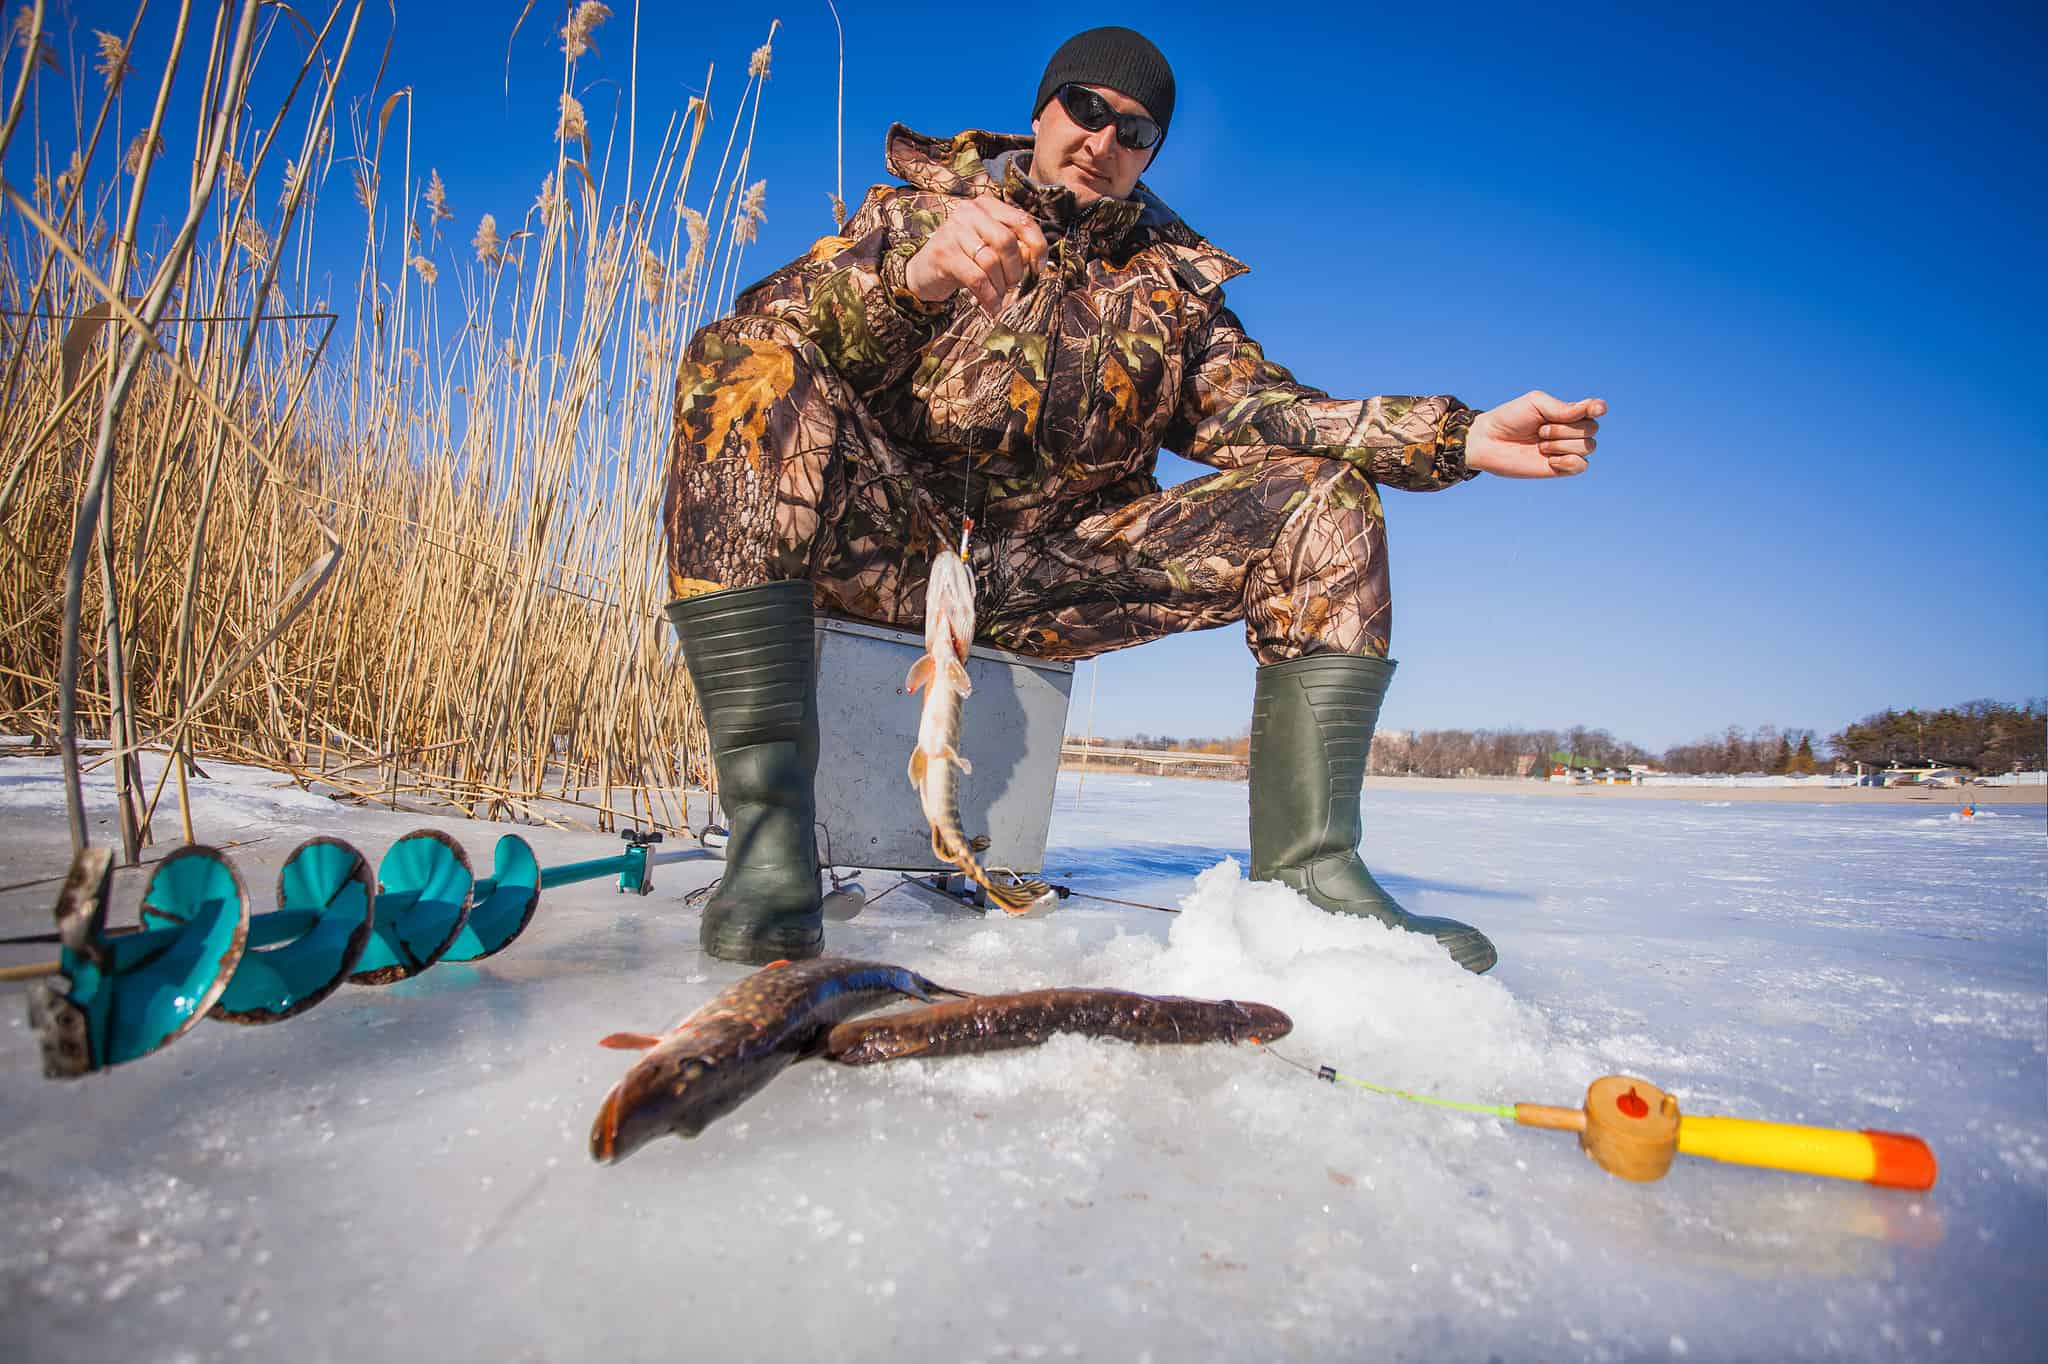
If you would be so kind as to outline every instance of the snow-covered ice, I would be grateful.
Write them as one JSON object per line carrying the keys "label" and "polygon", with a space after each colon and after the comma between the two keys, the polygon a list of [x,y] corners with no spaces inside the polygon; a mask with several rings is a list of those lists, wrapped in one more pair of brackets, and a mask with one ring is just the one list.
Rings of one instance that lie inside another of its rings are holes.
{"label": "snow-covered ice", "polygon": [[[662,1028],[746,969],[702,957],[684,894],[716,868],[664,865],[647,899],[588,883],[549,891],[531,929],[500,956],[381,989],[349,987],[305,1015],[267,1028],[205,1023],[160,1054],[78,1083],[44,1081],[17,985],[0,994],[0,1350],[5,1359],[1214,1359],[2040,1359],[2048,1230],[2048,858],[2041,806],[2003,806],[1963,822],[1939,807],[1579,801],[1415,791],[1367,793],[1368,846],[1385,883],[1413,909],[1479,923],[1502,949],[1495,973],[1469,977],[1425,940],[1318,913],[1284,889],[1247,883],[1242,783],[1063,776],[1046,870],[1080,892],[1182,908],[1178,916],[1075,899],[1044,920],[988,921],[903,890],[829,931],[833,951],[897,962],[968,990],[1088,984],[1267,1001],[1296,1019],[1284,1056],[1453,1100],[1577,1104],[1595,1076],[1624,1070],[1672,1089],[1688,1111],[1917,1132],[1938,1152],[1942,1180],[1926,1196],[1680,1158],[1663,1182],[1631,1186],[1594,1167],[1567,1137],[1318,1083],[1254,1047],[1169,1050],[1063,1038],[1028,1053],[849,1070],[801,1065],[696,1141],[658,1141],[615,1168],[592,1165],[584,1144],[599,1099],[632,1059],[594,1046],[607,1032]],[[299,837],[338,833],[374,858],[411,827],[447,829],[483,864],[500,827],[345,807],[243,769],[195,785],[203,839],[263,839],[232,854],[259,901]],[[49,903],[69,846],[51,760],[9,757],[0,775],[0,930],[46,928]],[[604,855],[606,835],[523,830],[545,863]],[[132,919],[141,874],[121,872],[116,913]]]}

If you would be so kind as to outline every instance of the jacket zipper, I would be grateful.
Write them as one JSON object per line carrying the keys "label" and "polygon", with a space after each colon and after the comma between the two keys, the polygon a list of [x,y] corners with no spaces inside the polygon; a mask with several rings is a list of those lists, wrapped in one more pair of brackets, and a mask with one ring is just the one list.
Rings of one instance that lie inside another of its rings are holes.
{"label": "jacket zipper", "polygon": [[1045,354],[1043,387],[1039,412],[1032,439],[1034,455],[1042,457],[1046,454],[1043,443],[1043,432],[1051,396],[1051,385],[1059,341],[1063,311],[1061,306],[1066,290],[1066,256],[1070,251],[1075,224],[1069,223],[1059,239],[1062,250],[1057,286],[1052,293],[1052,305],[1046,317],[1047,343]]}

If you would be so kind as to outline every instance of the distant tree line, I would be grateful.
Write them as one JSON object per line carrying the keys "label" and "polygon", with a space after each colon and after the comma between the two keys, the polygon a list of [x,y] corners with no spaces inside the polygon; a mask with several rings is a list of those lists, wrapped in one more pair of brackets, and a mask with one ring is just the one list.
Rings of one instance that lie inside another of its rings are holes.
{"label": "distant tree line", "polygon": [[[1146,750],[1224,754],[1246,758],[1249,750],[1249,734],[1245,733],[1226,738],[1180,738],[1141,732],[1132,736],[1114,739],[1098,737],[1093,741],[1101,745]],[[1067,742],[1078,743],[1087,741],[1085,735],[1069,733],[1066,737]]]}
{"label": "distant tree line", "polygon": [[1690,775],[1739,774],[1805,775],[1817,772],[1822,765],[1814,750],[1814,732],[1807,730],[1766,725],[1746,733],[1733,725],[1718,736],[1709,736],[1667,749],[1658,765],[1668,772]]}
{"label": "distant tree line", "polygon": [[[1556,767],[1608,769],[1643,764],[1681,775],[1804,774],[1847,769],[1859,761],[1867,767],[1949,765],[1981,773],[2048,768],[2048,700],[2036,699],[2019,706],[1984,700],[1936,711],[1887,711],[1861,719],[1822,741],[1813,730],[1765,725],[1747,731],[1735,726],[1657,754],[1596,728],[1381,731],[1372,746],[1370,772],[1383,775],[1460,776],[1543,776]],[[1142,733],[1126,738],[1096,742],[1134,748],[1247,755],[1248,736],[1188,739]]]}
{"label": "distant tree line", "polygon": [[1604,768],[1654,761],[1654,756],[1639,746],[1615,738],[1605,730],[1577,727],[1567,730],[1527,730],[1523,729],[1384,731],[1375,737],[1370,760],[1370,772],[1387,775],[1460,776],[1544,776],[1556,765]]}
{"label": "distant tree line", "polygon": [[1838,759],[1870,766],[1941,764],[1983,773],[2043,769],[2048,759],[2048,698],[2034,698],[2021,707],[1983,699],[1952,708],[1933,711],[1889,710],[1862,718],[1828,740]]}

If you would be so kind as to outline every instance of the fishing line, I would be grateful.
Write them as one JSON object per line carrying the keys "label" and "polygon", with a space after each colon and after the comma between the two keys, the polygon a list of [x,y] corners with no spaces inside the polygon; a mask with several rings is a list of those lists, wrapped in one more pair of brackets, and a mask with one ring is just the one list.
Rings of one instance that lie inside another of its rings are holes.
{"label": "fishing line", "polygon": [[1516,1119],[1515,1105],[1471,1103],[1418,1094],[1368,1081],[1342,1072],[1331,1066],[1314,1067],[1284,1055],[1269,1045],[1262,1049],[1276,1059],[1314,1078],[1333,1084],[1339,1081],[1385,1096],[1398,1098],[1441,1108],[1478,1113],[1511,1121]]}
{"label": "fishing line", "polygon": [[896,885],[891,886],[865,902],[863,909],[871,908],[889,895],[910,883],[907,879],[899,881]]}
{"label": "fishing line", "polygon": [[1067,889],[1066,894],[1072,897],[1102,902],[1122,906],[1140,908],[1172,914],[1180,914],[1179,909],[1081,892],[1076,890]]}
{"label": "fishing line", "polygon": [[[62,883],[66,878],[66,873],[0,885],[0,893]],[[227,850],[250,846],[254,844],[269,841],[271,835],[263,835],[255,838],[230,841],[213,845],[216,849]],[[155,856],[140,858],[137,862],[116,864],[119,868],[125,870],[151,866],[163,860],[170,853],[161,853]]]}

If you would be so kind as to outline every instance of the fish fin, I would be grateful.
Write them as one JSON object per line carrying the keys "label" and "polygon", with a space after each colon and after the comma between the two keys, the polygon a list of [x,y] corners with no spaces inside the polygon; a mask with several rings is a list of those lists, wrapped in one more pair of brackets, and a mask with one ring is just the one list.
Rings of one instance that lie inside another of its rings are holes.
{"label": "fish fin", "polygon": [[972,773],[972,765],[954,749],[949,746],[943,751],[943,757],[952,763],[963,773]]}
{"label": "fish fin", "polygon": [[599,1041],[598,1045],[609,1049],[632,1050],[646,1050],[658,1045],[660,1040],[658,1036],[641,1033],[622,1032],[609,1035]]}
{"label": "fish fin", "polygon": [[906,693],[914,695],[934,679],[934,661],[930,653],[919,657],[910,669],[906,679]]}
{"label": "fish fin", "polygon": [[924,1003],[930,1003],[936,994],[958,998],[972,998],[977,997],[971,992],[966,992],[942,985],[916,972],[906,972],[911,988],[904,992]]}
{"label": "fish fin", "polygon": [[959,658],[946,659],[941,666],[947,680],[954,690],[964,697],[971,695],[973,688],[964,664]]}
{"label": "fish fin", "polygon": [[913,786],[922,787],[925,780],[928,768],[927,756],[920,746],[913,749],[909,760],[908,775]]}

